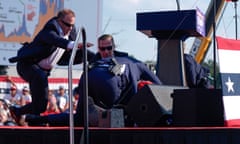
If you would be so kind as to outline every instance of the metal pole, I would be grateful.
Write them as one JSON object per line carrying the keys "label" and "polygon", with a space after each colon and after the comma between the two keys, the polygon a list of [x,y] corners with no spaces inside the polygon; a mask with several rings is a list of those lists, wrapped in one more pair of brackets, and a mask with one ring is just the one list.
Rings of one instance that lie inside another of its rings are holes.
{"label": "metal pole", "polygon": [[86,41],[86,33],[84,28],[82,28],[81,31],[82,31],[83,47],[83,71],[84,85],[83,83],[84,87],[83,95],[84,99],[83,97],[84,103],[84,144],[88,144],[89,142],[89,130],[88,125],[89,127],[88,118],[88,75],[87,58]]}
{"label": "metal pole", "polygon": [[70,110],[69,119],[69,126],[70,124],[69,128],[70,134],[69,132],[70,136],[70,144],[74,144],[74,126],[73,105],[73,99],[72,88],[73,90],[72,85],[72,69],[73,63],[76,53],[76,52],[78,48],[78,43],[80,36],[81,32],[79,28],[78,30],[76,39],[74,43],[74,47],[73,47],[69,63],[68,70],[68,85],[69,101]]}
{"label": "metal pole", "polygon": [[177,10],[180,10],[180,4],[179,0],[176,0],[177,6]]}
{"label": "metal pole", "polygon": [[216,0],[213,0],[213,63],[214,61],[213,66],[213,70],[214,84],[214,89],[216,89],[216,20],[215,22],[216,16]]}
{"label": "metal pole", "polygon": [[238,32],[237,19],[237,1],[234,2],[235,12],[235,29],[236,37],[236,41],[238,38]]}

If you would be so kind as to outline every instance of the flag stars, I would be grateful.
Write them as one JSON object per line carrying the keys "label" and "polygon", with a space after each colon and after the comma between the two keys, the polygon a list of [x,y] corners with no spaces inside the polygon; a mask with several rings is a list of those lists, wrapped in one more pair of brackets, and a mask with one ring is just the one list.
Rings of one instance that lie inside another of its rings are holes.
{"label": "flag stars", "polygon": [[234,91],[233,86],[235,84],[231,81],[230,77],[228,77],[228,81],[226,82],[225,83],[228,89],[228,93],[232,91],[233,93]]}

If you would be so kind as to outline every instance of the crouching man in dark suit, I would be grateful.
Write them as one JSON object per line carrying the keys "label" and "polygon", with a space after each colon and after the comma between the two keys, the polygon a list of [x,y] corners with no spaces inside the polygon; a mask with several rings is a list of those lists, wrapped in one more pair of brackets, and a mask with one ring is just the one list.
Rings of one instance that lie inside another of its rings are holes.
{"label": "crouching man in dark suit", "polygon": [[[94,58],[89,62],[88,81],[88,92],[89,96],[95,104],[95,110],[89,107],[89,111],[90,115],[94,110],[96,112],[100,108],[106,109],[110,109],[118,105],[126,105],[131,97],[132,96],[137,93],[138,85],[138,81],[143,80],[151,81],[154,84],[162,84],[156,75],[150,71],[146,65],[138,60],[128,56],[128,54],[123,52],[116,51],[116,47],[112,35],[104,34],[98,38],[98,51]],[[26,118],[26,121],[31,122],[39,123],[40,122],[45,123],[49,123],[49,125],[67,126],[69,122],[69,115],[65,113],[60,114],[52,115],[41,117],[36,117],[30,116]],[[76,113],[74,116],[75,124],[81,126],[83,125],[83,97],[84,77],[82,76],[79,83],[79,99]]]}

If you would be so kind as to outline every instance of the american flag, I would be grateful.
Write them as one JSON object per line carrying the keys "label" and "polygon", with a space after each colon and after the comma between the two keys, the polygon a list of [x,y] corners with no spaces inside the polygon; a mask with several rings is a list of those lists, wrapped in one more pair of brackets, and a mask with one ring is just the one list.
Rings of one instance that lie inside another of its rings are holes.
{"label": "american flag", "polygon": [[229,39],[220,37],[217,37],[218,53],[220,70],[222,81],[222,86],[223,98],[225,117],[225,121],[227,126],[240,126],[240,62],[240,41],[238,40]]}

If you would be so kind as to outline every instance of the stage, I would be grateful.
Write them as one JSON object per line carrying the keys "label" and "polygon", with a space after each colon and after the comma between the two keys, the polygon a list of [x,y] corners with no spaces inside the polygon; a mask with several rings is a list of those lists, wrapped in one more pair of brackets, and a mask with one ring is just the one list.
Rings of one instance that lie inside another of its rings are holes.
{"label": "stage", "polygon": [[[150,127],[138,128],[101,128],[89,127],[89,144],[240,144],[240,127],[174,127],[154,128]],[[9,127],[0,127],[0,144],[65,144],[70,143],[69,138],[69,127],[18,127],[13,126]],[[83,128],[78,126],[75,130],[75,144],[79,144],[80,139]]]}

